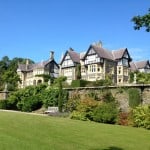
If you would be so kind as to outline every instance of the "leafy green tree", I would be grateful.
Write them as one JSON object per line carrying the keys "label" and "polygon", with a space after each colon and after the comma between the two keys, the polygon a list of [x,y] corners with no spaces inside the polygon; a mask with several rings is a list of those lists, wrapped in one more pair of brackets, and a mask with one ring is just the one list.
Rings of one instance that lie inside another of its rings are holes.
{"label": "leafy green tree", "polygon": [[[8,56],[4,56],[0,61],[0,90],[3,90],[6,83],[7,83],[8,87],[8,90],[12,90],[10,91],[17,89],[17,85],[20,80],[20,79],[16,71],[18,67],[18,63],[20,63],[25,64],[26,60],[27,59],[22,58],[18,58],[16,57],[11,60],[10,60]],[[30,63],[35,63],[31,60],[29,60]]]}
{"label": "leafy green tree", "polygon": [[140,27],[145,27],[147,32],[150,32],[150,8],[148,12],[148,13],[142,16],[138,15],[139,16],[134,16],[132,19],[132,20],[134,23],[135,24],[134,28],[135,30],[139,30],[142,28]]}

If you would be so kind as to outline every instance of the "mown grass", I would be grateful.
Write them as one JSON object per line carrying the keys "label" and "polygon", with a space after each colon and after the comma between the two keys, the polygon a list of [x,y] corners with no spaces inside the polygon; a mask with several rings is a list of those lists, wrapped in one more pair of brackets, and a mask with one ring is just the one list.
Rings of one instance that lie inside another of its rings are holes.
{"label": "mown grass", "polygon": [[67,119],[65,118],[61,118],[45,116],[41,116],[31,115],[20,113],[0,112],[0,150],[150,150],[150,131],[140,128],[125,127],[116,125],[110,125],[102,124],[91,122],[85,122]]}

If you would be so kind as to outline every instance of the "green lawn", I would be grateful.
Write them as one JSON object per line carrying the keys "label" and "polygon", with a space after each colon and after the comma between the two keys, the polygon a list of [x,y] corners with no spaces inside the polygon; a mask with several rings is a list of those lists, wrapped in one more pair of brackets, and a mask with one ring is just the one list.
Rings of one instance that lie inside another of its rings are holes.
{"label": "green lawn", "polygon": [[22,113],[0,112],[0,150],[150,150],[150,131],[140,128],[125,127],[121,126],[101,124],[92,122],[85,122],[67,119],[65,118],[61,118],[45,116],[30,115]]}

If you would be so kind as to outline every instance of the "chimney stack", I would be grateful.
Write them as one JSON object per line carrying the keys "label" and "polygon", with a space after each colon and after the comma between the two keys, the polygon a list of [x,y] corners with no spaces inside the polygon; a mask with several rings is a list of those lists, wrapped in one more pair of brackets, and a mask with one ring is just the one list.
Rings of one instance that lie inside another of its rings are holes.
{"label": "chimney stack", "polygon": [[101,41],[97,41],[99,42],[94,42],[92,45],[96,46],[100,48],[103,46]]}
{"label": "chimney stack", "polygon": [[30,59],[26,59],[26,70],[28,70],[29,60]]}
{"label": "chimney stack", "polygon": [[53,60],[54,58],[54,51],[50,51],[50,59]]}

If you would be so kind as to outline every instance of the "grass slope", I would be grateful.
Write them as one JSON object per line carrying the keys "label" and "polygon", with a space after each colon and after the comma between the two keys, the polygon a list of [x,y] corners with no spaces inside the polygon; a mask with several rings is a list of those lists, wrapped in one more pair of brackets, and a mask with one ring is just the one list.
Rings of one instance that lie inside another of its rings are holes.
{"label": "grass slope", "polygon": [[29,115],[21,113],[0,112],[0,150],[59,150],[150,150],[150,131],[144,129],[119,126],[115,125],[108,125],[90,122],[85,122],[72,120],[64,118],[57,118],[46,116],[41,116]]}

